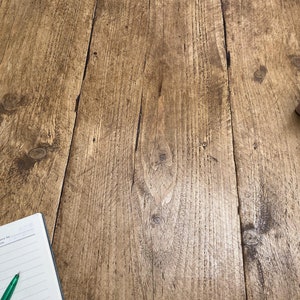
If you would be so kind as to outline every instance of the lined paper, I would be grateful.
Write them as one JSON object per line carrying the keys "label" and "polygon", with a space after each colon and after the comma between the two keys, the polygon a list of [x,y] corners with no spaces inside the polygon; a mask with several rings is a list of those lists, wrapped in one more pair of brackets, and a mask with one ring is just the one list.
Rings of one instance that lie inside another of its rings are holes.
{"label": "lined paper", "polygon": [[47,300],[58,300],[63,299],[62,296],[52,255],[48,240],[46,229],[42,215],[38,213],[8,224],[0,226],[0,297],[2,295],[15,274],[20,273],[19,280],[13,295],[13,300]]}

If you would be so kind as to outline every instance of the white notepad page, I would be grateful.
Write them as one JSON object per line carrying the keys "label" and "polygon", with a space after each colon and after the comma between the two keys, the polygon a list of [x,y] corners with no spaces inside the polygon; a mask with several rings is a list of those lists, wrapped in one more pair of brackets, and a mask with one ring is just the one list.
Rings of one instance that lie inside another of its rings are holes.
{"label": "white notepad page", "polygon": [[16,273],[20,273],[19,281],[13,294],[12,300],[58,300],[63,299],[53,259],[44,222],[42,214],[39,213],[8,224],[0,226],[0,298]]}

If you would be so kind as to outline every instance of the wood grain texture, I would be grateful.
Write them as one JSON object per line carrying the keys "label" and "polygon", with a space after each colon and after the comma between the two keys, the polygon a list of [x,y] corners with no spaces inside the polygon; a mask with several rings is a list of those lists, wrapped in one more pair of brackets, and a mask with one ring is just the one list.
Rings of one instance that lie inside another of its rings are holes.
{"label": "wood grain texture", "polygon": [[300,3],[296,1],[225,1],[228,48],[231,54],[231,92],[233,107],[233,121],[235,148],[238,176],[238,185],[241,208],[248,299],[300,299],[300,247],[299,224],[300,216],[299,187],[300,171],[299,167],[300,131],[300,118],[293,112],[300,99],[299,87],[300,65]]}
{"label": "wood grain texture", "polygon": [[2,224],[36,212],[41,212],[45,214],[50,235],[52,235],[66,166],[75,117],[74,111],[76,98],[80,91],[93,14],[94,1],[48,1],[44,0],[36,1],[16,1],[2,0],[0,4],[0,150],[0,219]]}
{"label": "wood grain texture", "polygon": [[53,245],[66,299],[243,299],[245,296],[235,171],[233,154],[222,15],[219,1],[157,1],[111,0],[98,2],[89,63],[80,101],[74,138]]}

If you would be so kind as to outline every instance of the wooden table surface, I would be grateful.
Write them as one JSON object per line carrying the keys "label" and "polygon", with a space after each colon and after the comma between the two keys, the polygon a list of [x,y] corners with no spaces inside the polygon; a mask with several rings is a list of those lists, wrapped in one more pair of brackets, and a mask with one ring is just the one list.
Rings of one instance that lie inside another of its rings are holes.
{"label": "wooden table surface", "polygon": [[245,1],[239,0],[146,0],[50,0],[0,0],[0,225],[41,211],[45,216],[64,293],[66,299],[189,299],[300,299],[300,117],[293,112],[300,100],[300,2],[296,0]]}

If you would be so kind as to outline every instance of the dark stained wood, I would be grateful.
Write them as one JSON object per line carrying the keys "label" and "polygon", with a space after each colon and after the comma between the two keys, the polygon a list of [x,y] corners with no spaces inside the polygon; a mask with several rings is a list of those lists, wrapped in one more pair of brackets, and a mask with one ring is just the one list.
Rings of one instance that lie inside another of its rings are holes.
{"label": "dark stained wood", "polygon": [[233,107],[233,123],[239,194],[241,204],[247,289],[249,299],[299,299],[300,295],[300,239],[299,232],[300,208],[299,197],[300,159],[299,155],[300,143],[300,120],[294,111],[300,99],[299,87],[300,65],[300,3],[296,1],[237,1],[226,1],[227,44],[231,55],[231,92]]}
{"label": "dark stained wood", "polygon": [[80,90],[86,58],[94,5],[94,1],[44,1],[16,1],[2,0],[0,5],[0,146],[0,222],[3,224],[36,212],[41,212],[45,214],[50,235],[52,235],[66,166],[75,117],[75,102]]}
{"label": "dark stained wood", "polygon": [[77,121],[53,245],[66,299],[244,299],[245,295],[237,195],[232,143],[230,109],[228,98],[228,84],[221,9],[219,1],[155,1],[112,0],[99,2],[98,6],[88,67],[79,104]]}

